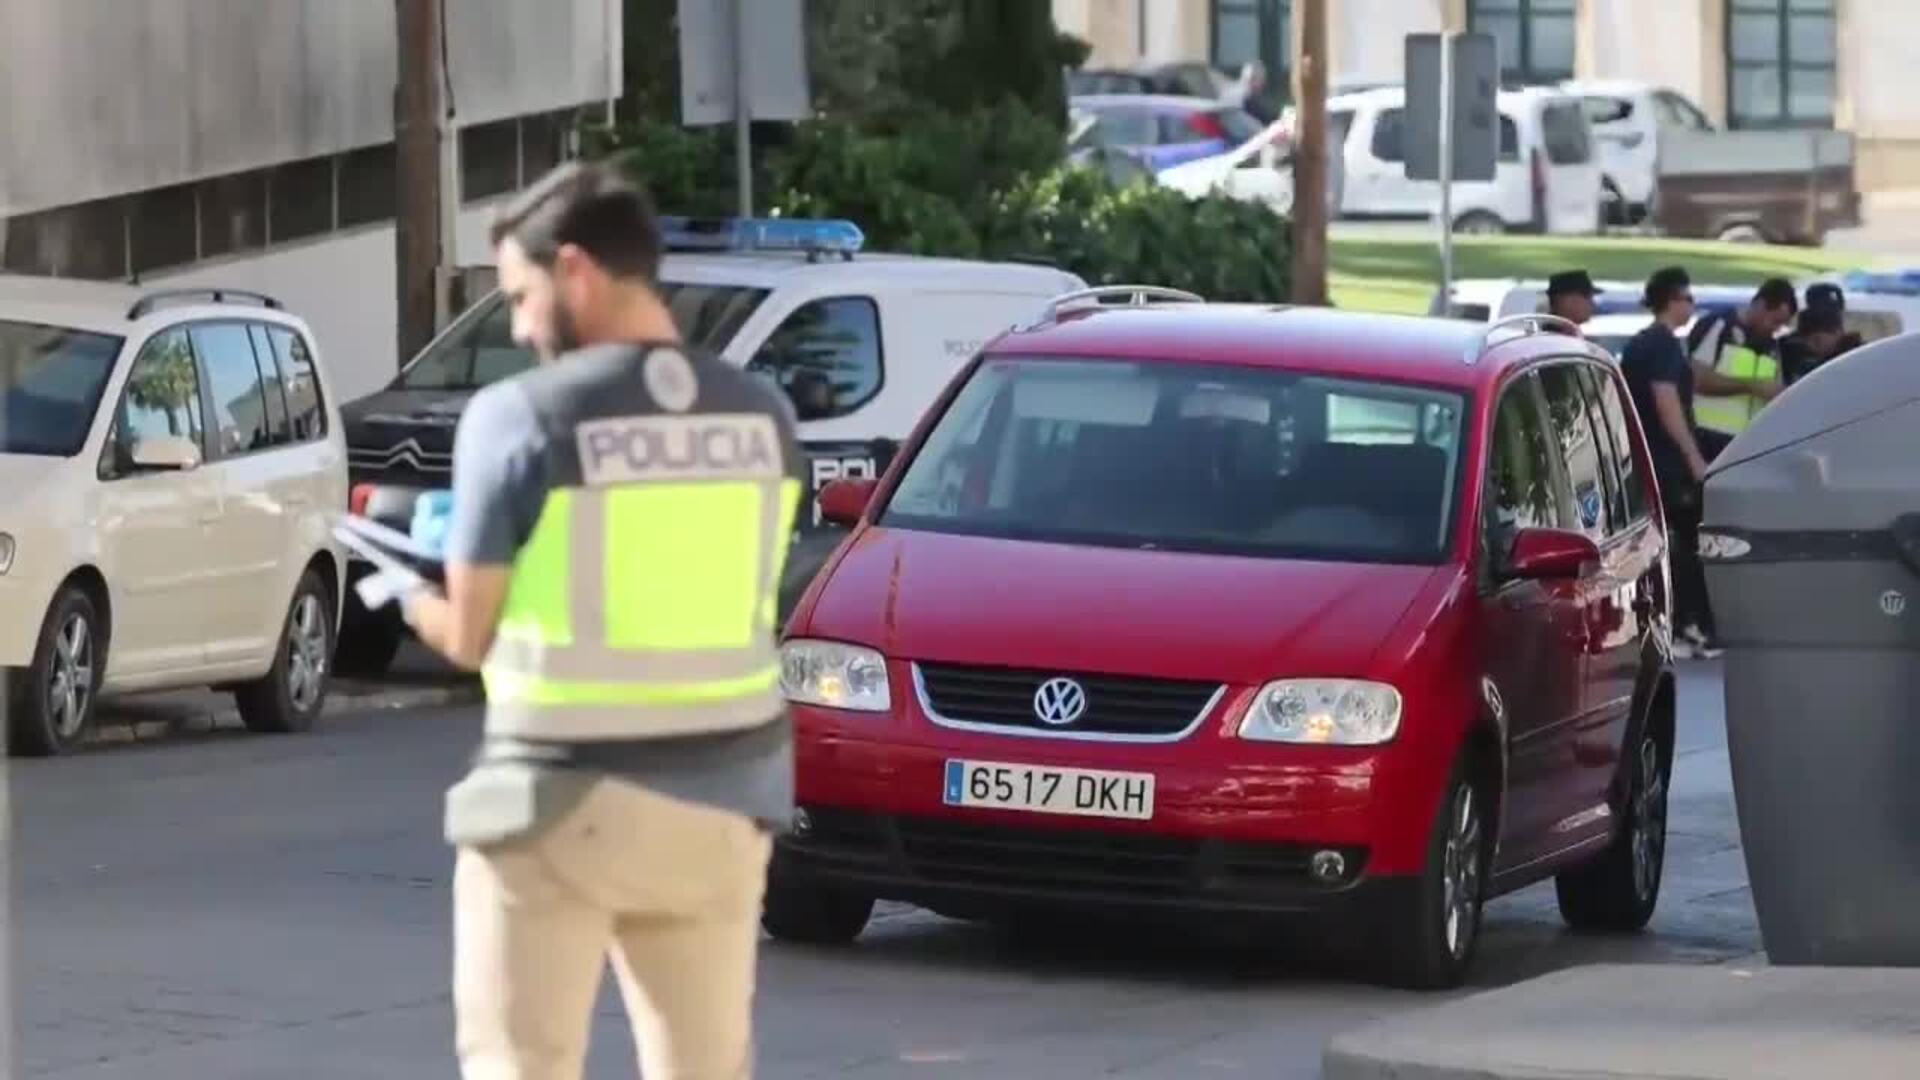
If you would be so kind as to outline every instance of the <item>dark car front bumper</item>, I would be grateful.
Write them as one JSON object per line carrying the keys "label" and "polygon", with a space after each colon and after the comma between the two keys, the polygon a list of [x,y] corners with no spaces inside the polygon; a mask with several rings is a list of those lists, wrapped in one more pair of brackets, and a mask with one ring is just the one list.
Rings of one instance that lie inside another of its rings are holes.
{"label": "dark car front bumper", "polygon": [[[1416,878],[1368,878],[1365,849],[1207,840],[1147,834],[1004,826],[942,818],[887,815],[810,806],[797,815],[795,828],[777,840],[771,873],[775,887],[829,887],[914,904],[957,917],[980,917],[1011,909],[1047,907],[1126,914],[1209,913],[1234,916],[1367,916],[1393,890],[1416,887]],[[1316,880],[1310,869],[1315,851],[1339,851],[1346,872],[1334,883]]]}

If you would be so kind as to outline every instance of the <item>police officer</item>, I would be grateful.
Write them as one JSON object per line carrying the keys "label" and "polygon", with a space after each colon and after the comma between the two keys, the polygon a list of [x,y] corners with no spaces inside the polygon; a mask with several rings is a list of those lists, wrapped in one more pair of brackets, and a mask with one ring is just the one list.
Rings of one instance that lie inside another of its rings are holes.
{"label": "police officer", "polygon": [[1687,348],[1694,368],[1698,398],[1696,406],[1701,446],[1709,462],[1750,424],[1753,417],[1785,388],[1778,359],[1776,335],[1792,321],[1799,310],[1796,292],[1789,280],[1774,278],[1763,283],[1743,310],[1699,319],[1687,336]]}
{"label": "police officer", "polygon": [[1577,326],[1582,326],[1593,318],[1595,307],[1595,297],[1602,292],[1585,270],[1569,270],[1552,275],[1548,280],[1546,294],[1548,313],[1565,319]]}
{"label": "police officer", "polygon": [[791,820],[792,744],[779,687],[774,598],[804,479],[791,411],[760,379],[685,348],[655,287],[662,243],[649,201],[610,167],[574,164],[558,169],[509,203],[492,228],[501,290],[512,309],[513,334],[545,362],[474,397],[457,430],[445,594],[422,591],[406,599],[406,615],[423,640],[463,667],[481,669],[488,697],[483,745],[469,774],[447,794],[445,832],[456,849],[454,990],[459,1061],[468,1079],[573,1080],[581,1075],[592,1006],[610,955],[648,1078],[740,1078],[751,1074],[751,1010],[758,925],[772,832]]}

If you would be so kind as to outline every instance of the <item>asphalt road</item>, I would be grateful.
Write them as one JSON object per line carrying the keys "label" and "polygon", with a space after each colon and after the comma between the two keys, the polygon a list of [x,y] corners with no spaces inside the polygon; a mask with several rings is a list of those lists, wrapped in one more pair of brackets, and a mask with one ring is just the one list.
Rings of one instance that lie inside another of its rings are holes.
{"label": "asphalt road", "polygon": [[[438,840],[438,793],[456,774],[479,720],[471,708],[337,716],[312,736],[266,739],[219,731],[112,744],[64,761],[13,763],[8,770],[12,817],[10,936],[15,1065],[9,1076],[89,1080],[255,1080],[453,1076],[447,987],[450,856]],[[1432,999],[1370,987],[1343,975],[1338,959],[1301,948],[1094,933],[1039,949],[910,909],[890,909],[850,951],[815,951],[771,945],[764,949],[759,1009],[762,1077],[1315,1077],[1324,1040],[1342,1030]],[[1686,674],[1668,887],[1652,933],[1629,940],[1576,938],[1561,932],[1548,886],[1494,904],[1478,984],[1501,985],[1571,964],[1603,960],[1717,964],[1759,949],[1732,818],[1717,679],[1710,669]],[[590,1076],[634,1076],[616,996],[603,997]]]}

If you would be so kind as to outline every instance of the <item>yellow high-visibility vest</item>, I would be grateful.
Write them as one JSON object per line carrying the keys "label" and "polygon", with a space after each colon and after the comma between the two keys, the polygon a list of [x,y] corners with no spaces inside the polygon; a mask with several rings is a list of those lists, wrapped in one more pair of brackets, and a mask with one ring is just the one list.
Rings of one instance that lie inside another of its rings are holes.
{"label": "yellow high-visibility vest", "polygon": [[[1757,394],[1743,393],[1725,396],[1698,394],[1695,399],[1695,420],[1700,427],[1730,435],[1737,435],[1744,431],[1767,402]],[[1779,367],[1775,358],[1746,346],[1729,344],[1721,352],[1721,359],[1715,370],[1730,377],[1748,379],[1778,379]]]}
{"label": "yellow high-visibility vest", "polygon": [[[780,431],[770,414],[636,415],[579,424],[583,483],[550,491],[531,536],[516,556],[495,643],[482,670],[488,700],[487,735],[496,738],[565,741],[632,740],[722,732],[761,726],[782,710],[776,632],[778,587],[800,500],[800,483],[786,471]],[[588,444],[627,447],[624,452],[586,454]]]}

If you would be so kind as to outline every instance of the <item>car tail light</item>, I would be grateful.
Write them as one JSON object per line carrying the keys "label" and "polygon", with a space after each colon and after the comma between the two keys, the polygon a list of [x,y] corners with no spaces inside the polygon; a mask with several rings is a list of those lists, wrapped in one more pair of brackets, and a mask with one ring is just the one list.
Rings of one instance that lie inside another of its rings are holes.
{"label": "car tail light", "polygon": [[362,483],[351,487],[349,501],[349,511],[352,516],[365,517],[367,505],[375,489],[375,485]]}
{"label": "car tail light", "polygon": [[1187,119],[1187,126],[1207,140],[1227,140],[1227,134],[1223,125],[1217,117],[1208,113],[1193,113]]}

